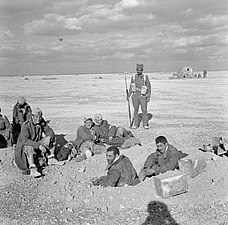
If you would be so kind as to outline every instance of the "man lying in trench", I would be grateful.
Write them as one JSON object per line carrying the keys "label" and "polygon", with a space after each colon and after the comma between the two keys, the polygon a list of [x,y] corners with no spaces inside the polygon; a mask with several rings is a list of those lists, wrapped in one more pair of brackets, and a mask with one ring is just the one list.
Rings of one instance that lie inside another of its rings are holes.
{"label": "man lying in trench", "polygon": [[114,126],[110,124],[107,120],[104,120],[102,115],[100,114],[95,114],[94,119],[95,124],[93,129],[97,132],[98,136],[99,134],[98,143],[104,143],[109,146],[115,146],[120,147],[124,149],[129,148],[135,145],[141,145],[141,143],[139,139],[134,137],[134,136],[131,132],[131,131],[126,130],[124,127],[120,126]]}
{"label": "man lying in trench", "polygon": [[108,171],[106,176],[103,176],[99,178],[93,178],[91,183],[95,186],[99,186],[108,187],[108,186],[115,187],[120,187],[128,185],[133,186],[139,183],[140,182],[137,175],[136,171],[133,166],[129,158],[123,155],[120,155],[119,149],[114,146],[112,146],[107,149],[106,157],[108,164],[106,170]]}
{"label": "man lying in trench", "polygon": [[178,168],[178,161],[188,155],[188,154],[181,152],[183,151],[178,151],[174,146],[168,143],[167,139],[163,136],[160,136],[155,139],[155,142],[157,147],[156,152],[153,153],[149,155],[145,162],[143,167],[140,171],[139,176],[140,181],[142,181],[147,177],[155,176],[161,173],[164,173],[170,170],[174,170]]}

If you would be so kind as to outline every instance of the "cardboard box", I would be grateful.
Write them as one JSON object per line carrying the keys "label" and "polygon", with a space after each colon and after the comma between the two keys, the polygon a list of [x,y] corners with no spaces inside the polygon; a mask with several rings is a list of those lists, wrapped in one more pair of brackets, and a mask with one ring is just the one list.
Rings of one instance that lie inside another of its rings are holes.
{"label": "cardboard box", "polygon": [[178,161],[180,171],[187,175],[188,175],[193,178],[194,177],[195,177],[201,173],[203,172],[206,167],[206,163],[205,159],[182,159]]}
{"label": "cardboard box", "polygon": [[166,178],[158,177],[160,176],[154,177],[154,179],[155,189],[158,196],[163,197],[161,198],[166,198],[184,193],[188,191],[188,189],[187,176],[184,174],[180,174],[175,176]]}

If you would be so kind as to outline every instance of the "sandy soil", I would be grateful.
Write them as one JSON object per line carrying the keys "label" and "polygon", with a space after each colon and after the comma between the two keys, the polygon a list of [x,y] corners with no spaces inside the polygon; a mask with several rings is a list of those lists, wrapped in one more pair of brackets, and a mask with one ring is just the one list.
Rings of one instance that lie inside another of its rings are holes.
{"label": "sandy soil", "polygon": [[[169,142],[184,152],[189,154],[188,159],[206,158],[207,166],[203,173],[194,178],[188,178],[189,189],[187,193],[164,199],[156,195],[153,178],[147,180],[134,187],[112,188],[92,187],[89,179],[105,174],[106,160],[104,155],[97,155],[91,159],[78,163],[73,160],[68,162],[63,167],[51,166],[44,169],[44,177],[36,179],[21,174],[20,170],[14,165],[14,157],[13,148],[0,149],[0,224],[105,224],[186,224],[190,225],[201,224],[227,224],[228,188],[228,157],[219,157],[212,153],[205,153],[198,150],[203,144],[210,143],[212,136],[216,136],[220,131],[228,130],[228,72],[209,72],[207,79],[168,80],[169,74],[162,73],[156,74],[148,74],[152,84],[152,96],[148,110],[153,116],[149,123],[151,128],[145,131],[142,127],[132,132],[141,140],[142,146],[135,146],[121,152],[130,158],[138,173],[149,153],[155,151],[154,139],[159,135],[165,135]],[[84,117],[93,117],[95,113],[101,113],[112,125],[122,125],[128,129],[127,104],[125,94],[124,74],[87,74],[89,75],[41,76],[15,77],[0,77],[0,105],[3,113],[12,121],[12,109],[18,96],[24,96],[32,107],[39,107],[43,110],[45,119],[50,121],[50,125],[55,131],[61,143],[74,139],[77,128],[82,124]],[[164,216],[159,218],[148,209],[148,205],[154,201],[163,203],[167,212],[162,214],[172,218],[172,222],[168,223]],[[126,74],[129,83],[131,74]],[[170,177],[176,172],[170,172]]]}

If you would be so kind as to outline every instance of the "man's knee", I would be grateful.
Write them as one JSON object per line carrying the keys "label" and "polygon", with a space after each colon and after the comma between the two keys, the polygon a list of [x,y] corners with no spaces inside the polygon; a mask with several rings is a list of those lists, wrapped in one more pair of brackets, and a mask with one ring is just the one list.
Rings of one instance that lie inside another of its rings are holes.
{"label": "man's knee", "polygon": [[124,133],[124,129],[125,130],[122,126],[118,126],[120,127],[117,127],[116,137],[123,137]]}
{"label": "man's knee", "polygon": [[46,148],[50,146],[51,139],[48,135],[47,137],[42,138],[41,143],[45,148],[46,146]]}
{"label": "man's knee", "polygon": [[29,156],[34,155],[36,154],[35,149],[34,147],[30,146],[24,146],[23,149],[24,153]]}

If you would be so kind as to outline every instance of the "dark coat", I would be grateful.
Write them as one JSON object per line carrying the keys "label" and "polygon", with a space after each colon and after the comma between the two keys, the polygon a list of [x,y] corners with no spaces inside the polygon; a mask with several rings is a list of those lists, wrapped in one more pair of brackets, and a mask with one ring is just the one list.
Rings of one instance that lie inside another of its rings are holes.
{"label": "dark coat", "polygon": [[8,147],[9,146],[12,146],[13,144],[13,138],[12,127],[7,117],[0,114],[0,133],[3,137],[4,135],[4,137],[7,142]]}
{"label": "dark coat", "polygon": [[113,187],[120,187],[125,185],[129,185],[133,186],[139,183],[140,182],[138,178],[137,174],[131,162],[127,156],[121,155],[117,161],[116,161],[112,164],[107,166],[107,171],[108,169],[107,175],[100,178],[97,184],[98,185],[100,185],[104,187],[110,186]]}
{"label": "dark coat", "polygon": [[52,140],[56,137],[53,130],[48,126],[43,118],[42,119],[37,129],[35,129],[35,126],[32,120],[32,118],[29,119],[29,120],[24,123],[23,123],[21,131],[15,150],[15,161],[17,165],[24,173],[28,173],[28,166],[27,159],[24,152],[23,151],[23,147],[24,145],[33,147],[38,150],[40,143],[41,145],[42,134],[43,132],[46,136],[50,136]]}
{"label": "dark coat", "polygon": [[7,117],[0,114],[0,132],[4,130],[6,130],[12,127],[11,126],[11,125]]}
{"label": "dark coat", "polygon": [[93,141],[95,140],[95,136],[93,135],[92,134],[90,129],[89,129],[84,125],[82,126],[80,126],[77,131],[77,136],[74,142],[73,143],[75,146],[77,150],[78,150],[83,142],[89,140]]}
{"label": "dark coat", "polygon": [[[18,124],[22,125],[23,123],[29,119],[30,119],[32,111],[30,106],[26,103],[23,105],[18,104],[20,103],[16,103],[13,109],[13,123],[14,125]],[[25,112],[23,114],[23,110],[24,108]]]}
{"label": "dark coat", "polygon": [[100,138],[104,138],[107,139],[109,137],[115,137],[116,132],[117,128],[115,126],[111,126],[107,121],[108,120],[103,120],[101,125],[99,125],[95,124],[94,128],[98,134],[99,134]]}
{"label": "dark coat", "polygon": [[178,168],[178,160],[188,155],[182,152],[183,151],[178,151],[175,147],[169,144],[168,143],[168,148],[166,152],[162,154],[157,149],[156,152],[149,155],[144,164],[144,169],[149,169],[153,168],[155,171],[155,175],[157,175],[160,173],[164,173],[170,170],[176,170],[174,169]]}

